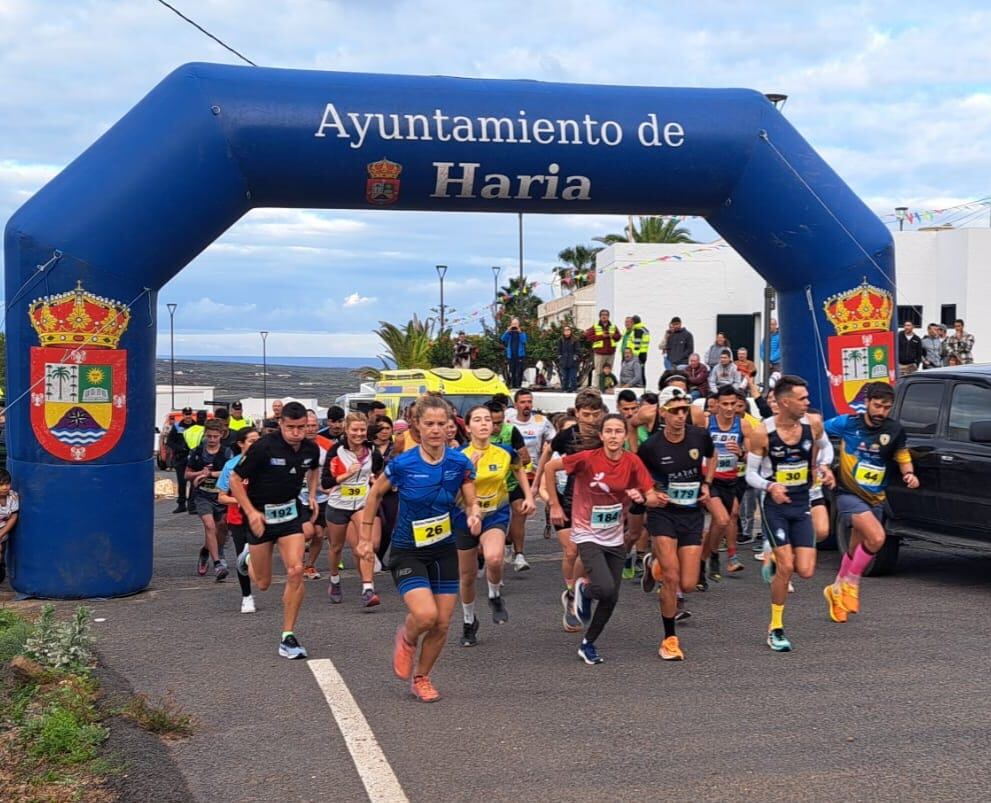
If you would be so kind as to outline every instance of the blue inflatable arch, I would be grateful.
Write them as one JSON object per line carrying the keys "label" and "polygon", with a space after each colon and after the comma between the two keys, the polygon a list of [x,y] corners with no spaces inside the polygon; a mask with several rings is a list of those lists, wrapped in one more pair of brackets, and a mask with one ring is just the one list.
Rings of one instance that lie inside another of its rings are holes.
{"label": "blue inflatable arch", "polygon": [[69,598],[128,594],[144,589],[152,575],[154,378],[157,290],[253,207],[281,207],[549,213],[666,213],[703,216],[779,293],[784,368],[810,378],[814,400],[829,413],[835,410],[829,386],[852,378],[826,369],[825,338],[870,328],[870,320],[889,315],[876,329],[889,329],[894,257],[889,232],[762,94],[754,91],[572,85],[533,82],[332,73],[193,64],[181,66],[16,213],[5,230],[8,371],[8,459],[23,506],[9,569],[14,588],[28,595]]}

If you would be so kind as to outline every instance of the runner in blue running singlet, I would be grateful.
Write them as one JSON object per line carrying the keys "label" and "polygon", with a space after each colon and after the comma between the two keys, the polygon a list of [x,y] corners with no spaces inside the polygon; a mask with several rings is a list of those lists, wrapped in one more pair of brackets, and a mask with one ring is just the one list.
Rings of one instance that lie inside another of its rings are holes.
{"label": "runner in blue running singlet", "polygon": [[[382,497],[393,488],[399,493],[399,508],[392,538],[390,568],[398,590],[409,611],[405,621],[397,630],[394,643],[393,670],[398,677],[410,680],[412,695],[422,702],[433,702],[441,696],[432,685],[429,674],[444,645],[457,597],[459,579],[455,532],[459,525],[477,535],[482,524],[474,484],[474,467],[471,460],[462,453],[447,447],[447,429],[452,414],[447,404],[440,397],[424,396],[417,401],[414,414],[419,434],[419,445],[390,460],[370,492],[361,523],[361,534],[356,551],[359,560],[373,557],[372,528]],[[459,494],[463,500],[465,513],[461,514],[458,504]]]}

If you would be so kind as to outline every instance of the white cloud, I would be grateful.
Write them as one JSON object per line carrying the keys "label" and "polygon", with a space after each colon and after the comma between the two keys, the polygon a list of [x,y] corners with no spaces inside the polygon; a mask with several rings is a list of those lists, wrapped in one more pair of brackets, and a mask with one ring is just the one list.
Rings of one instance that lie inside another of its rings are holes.
{"label": "white cloud", "polygon": [[344,301],[344,307],[354,307],[363,306],[374,302],[376,299],[372,297],[361,296],[359,293],[355,292],[346,297]]}

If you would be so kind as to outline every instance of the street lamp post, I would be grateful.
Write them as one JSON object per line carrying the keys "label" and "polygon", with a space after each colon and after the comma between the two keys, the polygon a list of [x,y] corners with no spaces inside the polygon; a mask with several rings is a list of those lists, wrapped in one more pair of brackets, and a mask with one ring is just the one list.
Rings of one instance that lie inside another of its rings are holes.
{"label": "street lamp post", "polygon": [[167,307],[170,317],[170,355],[171,377],[171,409],[175,411],[175,377],[174,354],[174,315],[177,308],[177,303],[168,303]]}
{"label": "street lamp post", "polygon": [[439,309],[440,315],[440,333],[445,332],[445,314],[444,291],[444,278],[447,271],[447,265],[437,265],[435,266],[440,282],[440,305]]}
{"label": "street lamp post", "polygon": [[523,226],[523,212],[518,212],[518,228],[519,250],[519,271],[520,285],[522,289],[524,282],[524,249]]}
{"label": "street lamp post", "polygon": [[263,351],[263,411],[262,418],[267,417],[267,349],[266,342],[269,331],[261,331],[260,333],[262,341]]}
{"label": "street lamp post", "polygon": [[495,323],[496,312],[498,304],[498,288],[499,278],[502,268],[499,266],[492,266],[494,285],[494,291],[492,308],[493,322]]}
{"label": "street lamp post", "polygon": [[900,206],[895,208],[895,212],[899,225],[899,231],[902,231],[908,210],[908,207],[904,206]]}

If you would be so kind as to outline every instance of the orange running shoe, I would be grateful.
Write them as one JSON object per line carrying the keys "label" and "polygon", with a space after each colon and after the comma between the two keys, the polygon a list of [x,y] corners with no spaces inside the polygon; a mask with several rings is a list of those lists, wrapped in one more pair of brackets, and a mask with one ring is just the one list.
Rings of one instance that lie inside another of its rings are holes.
{"label": "orange running shoe", "polygon": [[404,625],[400,625],[396,631],[393,658],[393,668],[397,677],[405,680],[412,677],[416,646],[409,644],[405,636],[405,630]]}
{"label": "orange running shoe", "polygon": [[827,586],[823,589],[823,593],[828,605],[829,618],[834,622],[839,623],[846,623],[848,618],[846,609],[843,606],[840,592],[832,584]]}
{"label": "orange running shoe", "polygon": [[684,660],[684,654],[681,650],[677,636],[671,636],[664,639],[661,644],[658,651],[659,655],[663,660],[670,661],[679,661]]}
{"label": "orange running shoe", "polygon": [[847,613],[859,614],[859,586],[845,581],[840,581],[840,589],[841,603]]}
{"label": "orange running shoe", "polygon": [[441,698],[439,693],[432,684],[428,676],[424,675],[416,675],[411,680],[411,691],[414,696],[422,702],[430,703],[436,701]]}
{"label": "orange running shoe", "polygon": [[321,579],[321,576],[314,566],[305,566],[303,572],[303,576],[304,580],[317,580]]}

